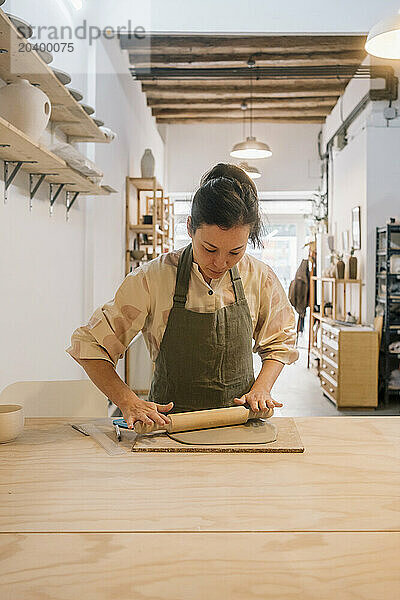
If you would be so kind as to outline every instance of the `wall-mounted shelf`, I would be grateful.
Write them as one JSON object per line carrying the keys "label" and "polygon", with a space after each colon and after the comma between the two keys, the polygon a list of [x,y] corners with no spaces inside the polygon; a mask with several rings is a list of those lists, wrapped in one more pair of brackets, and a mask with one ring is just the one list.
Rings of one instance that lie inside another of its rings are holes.
{"label": "wall-mounted shelf", "polygon": [[111,193],[111,189],[107,186],[103,187],[92,182],[87,178],[68,166],[66,162],[39,144],[35,143],[22,132],[0,117],[0,159],[7,162],[21,163],[21,169],[32,174],[45,174],[44,178],[47,182],[55,184],[64,184],[65,191],[78,192],[83,195],[107,195]]}
{"label": "wall-mounted shelf", "polygon": [[[68,90],[57,78],[51,69],[34,50],[26,51],[26,45],[31,43],[21,36],[4,12],[0,8],[0,49],[4,52],[0,53],[0,77],[7,83],[12,83],[22,78],[29,80],[31,84],[36,85],[48,96],[52,104],[51,121],[59,125],[61,130],[76,141],[101,142],[107,142],[106,137],[93,120],[84,110],[80,104],[74,99]],[[25,47],[25,51],[20,51],[21,44]]]}

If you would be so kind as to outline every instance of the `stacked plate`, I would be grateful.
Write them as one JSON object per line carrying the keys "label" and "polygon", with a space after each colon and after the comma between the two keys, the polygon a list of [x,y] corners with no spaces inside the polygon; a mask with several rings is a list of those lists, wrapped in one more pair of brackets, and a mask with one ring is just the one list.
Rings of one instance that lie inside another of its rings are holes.
{"label": "stacked plate", "polygon": [[83,101],[83,95],[80,91],[73,88],[67,88],[70,93],[77,102],[80,102],[82,99]]}
{"label": "stacked plate", "polygon": [[6,13],[6,14],[15,27],[21,35],[27,39],[31,37],[33,35],[33,31],[31,25],[25,21],[9,13]]}
{"label": "stacked plate", "polygon": [[71,80],[71,76],[67,73],[66,72],[52,67],[52,70],[55,75],[60,82],[64,85],[70,84]]}
{"label": "stacked plate", "polygon": [[[8,17],[18,31],[26,40],[33,36],[33,30],[30,24],[20,18],[8,13],[6,13]],[[83,99],[83,95],[80,91],[73,88],[67,88],[70,93],[76,101],[80,103],[85,112],[89,115],[93,115],[95,111],[94,108],[81,102]],[[65,86],[71,83],[71,77],[69,73],[52,67],[52,71],[59,81]],[[37,50],[37,53],[46,64],[50,64],[53,60],[53,55],[46,50]],[[92,118],[98,127],[104,126],[104,122],[96,118]],[[0,6],[4,4],[5,0],[0,0]]]}

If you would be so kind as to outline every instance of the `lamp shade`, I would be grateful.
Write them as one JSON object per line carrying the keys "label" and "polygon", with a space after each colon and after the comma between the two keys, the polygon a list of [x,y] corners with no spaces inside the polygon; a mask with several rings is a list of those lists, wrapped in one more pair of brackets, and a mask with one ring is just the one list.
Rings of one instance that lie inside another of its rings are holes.
{"label": "lamp shade", "polygon": [[400,59],[400,13],[377,23],[369,32],[365,46],[365,49],[368,53],[377,57],[388,59]]}
{"label": "lamp shade", "polygon": [[261,177],[261,174],[259,170],[255,167],[250,165],[246,162],[241,162],[239,165],[240,169],[241,167],[251,179],[257,179]]}
{"label": "lamp shade", "polygon": [[234,145],[234,146],[230,153],[232,157],[244,159],[251,159],[266,158],[271,156],[272,152],[268,145],[262,142],[257,141],[255,137],[249,136],[244,142],[240,142]]}

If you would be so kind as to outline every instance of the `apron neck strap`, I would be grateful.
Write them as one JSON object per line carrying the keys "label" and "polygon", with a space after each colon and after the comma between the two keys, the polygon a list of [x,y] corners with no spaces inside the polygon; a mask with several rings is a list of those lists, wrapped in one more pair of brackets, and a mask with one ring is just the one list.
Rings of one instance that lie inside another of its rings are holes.
{"label": "apron neck strap", "polygon": [[174,305],[185,306],[186,302],[193,258],[192,244],[190,243],[181,254],[179,260],[177,272],[174,299]]}
{"label": "apron neck strap", "polygon": [[236,301],[237,302],[245,300],[245,295],[242,281],[236,264],[231,270],[230,268],[230,274]]}
{"label": "apron neck strap", "polygon": [[[178,265],[174,297],[174,307],[176,305],[185,307],[190,278],[193,259],[193,250],[191,242],[183,251],[180,256]],[[231,269],[229,270],[231,279],[236,301],[237,302],[245,300],[245,295],[243,285],[236,265]]]}

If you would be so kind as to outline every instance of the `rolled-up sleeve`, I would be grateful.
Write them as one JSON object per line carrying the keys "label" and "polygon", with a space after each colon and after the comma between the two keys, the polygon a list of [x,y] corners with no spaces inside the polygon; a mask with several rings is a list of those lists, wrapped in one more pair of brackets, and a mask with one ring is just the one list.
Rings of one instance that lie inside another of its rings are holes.
{"label": "rolled-up sleeve", "polygon": [[286,294],[282,286],[277,277],[270,267],[266,267],[263,277],[260,283],[260,306],[258,318],[254,333],[254,343],[253,351],[259,355],[263,361],[273,359],[281,362],[285,364],[290,364],[296,361],[299,355],[298,351],[295,347],[296,336],[295,325],[295,316]]}
{"label": "rolled-up sleeve", "polygon": [[113,299],[95,310],[87,325],[83,325],[74,331],[71,337],[71,344],[65,351],[76,359],[102,359],[110,362],[115,366],[119,360],[124,354],[130,343],[135,336],[143,327],[149,311],[150,300],[146,276],[140,267],[127,276],[118,289]]}

